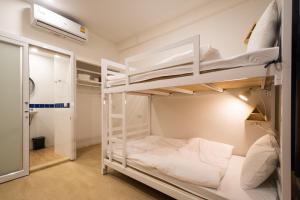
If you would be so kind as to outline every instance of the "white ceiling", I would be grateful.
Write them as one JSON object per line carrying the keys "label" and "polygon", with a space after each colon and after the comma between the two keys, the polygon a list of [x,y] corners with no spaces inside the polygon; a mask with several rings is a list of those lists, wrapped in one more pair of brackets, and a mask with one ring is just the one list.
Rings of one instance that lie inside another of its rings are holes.
{"label": "white ceiling", "polygon": [[140,32],[177,17],[195,8],[208,3],[213,0],[26,0],[32,2],[37,3],[66,16],[85,25],[89,29],[93,32],[101,36],[114,42],[120,42]]}

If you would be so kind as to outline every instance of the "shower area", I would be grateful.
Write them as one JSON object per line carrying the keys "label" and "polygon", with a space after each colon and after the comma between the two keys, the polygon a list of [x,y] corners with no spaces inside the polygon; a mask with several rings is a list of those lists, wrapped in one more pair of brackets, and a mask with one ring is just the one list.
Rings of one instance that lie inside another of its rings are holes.
{"label": "shower area", "polygon": [[73,139],[71,136],[72,126],[70,116],[71,109],[70,111],[72,97],[71,76],[72,73],[70,60],[70,56],[36,46],[29,46],[29,131],[29,150],[30,148],[29,159],[30,171],[34,171],[70,160],[70,149],[72,149],[72,143]]}

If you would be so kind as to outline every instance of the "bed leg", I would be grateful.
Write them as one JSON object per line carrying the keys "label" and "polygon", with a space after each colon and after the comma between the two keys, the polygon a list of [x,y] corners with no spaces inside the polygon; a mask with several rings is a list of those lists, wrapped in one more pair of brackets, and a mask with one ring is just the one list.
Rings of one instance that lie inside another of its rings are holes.
{"label": "bed leg", "polygon": [[102,165],[101,173],[102,175],[106,175],[108,172],[108,167],[106,165]]}

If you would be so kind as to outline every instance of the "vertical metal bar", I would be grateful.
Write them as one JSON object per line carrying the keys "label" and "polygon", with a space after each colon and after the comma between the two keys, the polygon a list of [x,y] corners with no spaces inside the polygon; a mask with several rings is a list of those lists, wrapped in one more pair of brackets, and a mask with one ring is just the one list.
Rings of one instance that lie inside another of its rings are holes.
{"label": "vertical metal bar", "polygon": [[109,115],[108,119],[109,127],[109,160],[112,161],[113,154],[112,139],[112,94],[109,94],[108,105],[109,103],[109,109],[108,113],[109,111],[108,117]]}
{"label": "vertical metal bar", "polygon": [[[122,127],[123,145],[123,163],[122,161],[123,167],[126,167],[127,165],[127,144],[126,146],[127,140],[127,129],[126,122],[127,124],[126,115],[126,106],[127,102],[126,97],[126,92],[123,92],[122,95]],[[125,63],[126,67],[126,85],[127,87],[130,83],[129,74],[129,64],[126,59]]]}
{"label": "vertical metal bar", "polygon": [[200,36],[198,35],[194,37],[193,44],[194,55],[193,64],[193,75],[195,76],[199,75],[200,71],[200,43]]}
{"label": "vertical metal bar", "polygon": [[101,90],[101,111],[102,137],[101,147],[102,146],[101,152],[102,150],[101,158],[102,162],[101,171],[103,175],[107,173],[107,167],[104,163],[104,160],[107,156],[107,149],[108,139],[107,135],[108,133],[107,129],[108,123],[108,109],[107,94],[104,93],[104,89],[106,88],[107,66],[107,63],[102,58],[101,63],[101,83],[102,81]]}
{"label": "vertical metal bar", "polygon": [[123,143],[123,161],[122,163],[125,168],[127,164],[126,161],[127,163],[127,151],[126,147],[127,139],[127,135],[126,118],[126,103],[127,105],[126,98],[126,94],[124,91],[122,94],[122,127]]}
{"label": "vertical metal bar", "polygon": [[152,99],[152,95],[149,95],[148,98],[148,104],[147,109],[148,107],[148,111],[147,116],[148,114],[147,119],[147,120],[148,128],[147,126],[148,131],[148,135],[151,135],[151,107]]}

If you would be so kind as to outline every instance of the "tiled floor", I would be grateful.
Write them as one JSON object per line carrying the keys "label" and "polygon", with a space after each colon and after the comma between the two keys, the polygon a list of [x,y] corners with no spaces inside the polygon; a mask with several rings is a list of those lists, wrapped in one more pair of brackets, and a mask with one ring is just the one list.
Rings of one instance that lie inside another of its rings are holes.
{"label": "tiled floor", "polygon": [[53,162],[57,160],[60,160],[66,157],[59,155],[54,152],[54,148],[52,147],[48,147],[50,148],[46,148],[38,150],[31,150],[30,153],[30,168],[32,168],[41,165],[45,165],[45,164]]}

